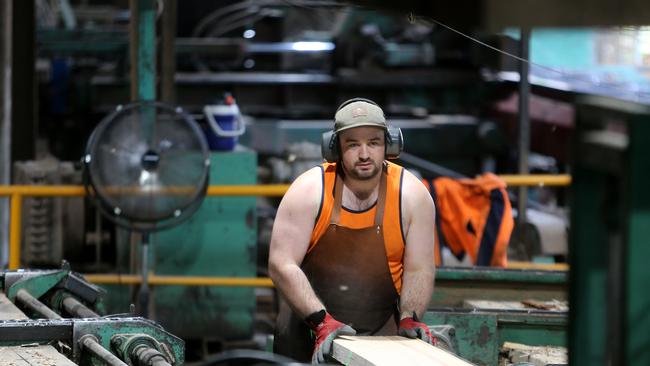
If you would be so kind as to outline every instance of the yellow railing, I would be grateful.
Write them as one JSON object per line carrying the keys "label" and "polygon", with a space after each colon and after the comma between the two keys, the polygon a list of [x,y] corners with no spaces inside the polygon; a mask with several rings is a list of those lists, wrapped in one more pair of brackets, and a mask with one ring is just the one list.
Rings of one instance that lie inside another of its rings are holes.
{"label": "yellow railing", "polygon": [[[230,286],[265,287],[274,287],[270,278],[222,277],[180,276],[163,276],[149,273],[147,283],[151,285],[171,285],[194,286]],[[112,284],[133,285],[142,283],[142,275],[108,274],[84,274],[85,279],[96,284]]]}
{"label": "yellow railing", "polygon": [[[0,196],[10,196],[11,218],[9,247],[9,269],[18,269],[20,264],[20,249],[22,210],[22,200],[23,196],[39,197],[48,196],[77,197],[87,194],[83,186],[59,185],[12,185],[8,186],[4,185],[0,185]],[[210,186],[207,191],[207,195],[212,196],[282,196],[288,188],[288,185],[252,185],[248,186],[240,185],[236,186],[232,185],[228,186]]]}
{"label": "yellow railing", "polygon": [[[83,186],[59,185],[49,185],[45,186],[33,185],[0,185],[0,196],[10,196],[9,269],[18,269],[20,265],[20,242],[21,236],[22,202],[23,196],[38,197],[50,196],[71,197],[85,196],[86,192]],[[225,286],[271,286],[270,279],[266,278],[230,278],[208,277],[180,277],[152,275],[149,279],[150,284],[171,285],[195,285],[199,284]],[[220,185],[208,187],[207,196],[283,196],[290,185]],[[501,175],[500,177],[510,186],[568,186],[571,182],[571,175]],[[89,280],[104,281],[99,283],[110,283],[119,284],[125,281],[142,281],[139,275],[128,276],[108,274],[106,275],[88,275]]]}
{"label": "yellow railing", "polygon": [[499,178],[503,180],[508,186],[569,186],[571,183],[571,176],[567,174],[563,174],[561,175],[499,175]]}

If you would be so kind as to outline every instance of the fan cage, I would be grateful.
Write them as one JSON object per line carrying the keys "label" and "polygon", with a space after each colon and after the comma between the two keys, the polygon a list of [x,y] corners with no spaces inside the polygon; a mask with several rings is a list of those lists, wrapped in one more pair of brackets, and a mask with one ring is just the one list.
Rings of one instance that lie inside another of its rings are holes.
{"label": "fan cage", "polygon": [[[207,142],[200,128],[193,118],[179,107],[175,107],[156,101],[142,101],[126,105],[117,106],[115,110],[103,119],[93,131],[88,141],[83,160],[84,171],[84,186],[88,195],[96,205],[102,214],[117,225],[130,230],[141,232],[151,232],[166,229],[179,224],[189,218],[200,206],[206,194],[209,183],[209,162]],[[112,204],[110,199],[101,194],[103,188],[98,186],[91,172],[94,163],[92,151],[97,141],[116,118],[122,114],[130,112],[138,108],[155,108],[171,114],[177,114],[189,127],[197,138],[204,164],[201,177],[195,185],[196,189],[184,205],[175,208],[172,214],[163,217],[149,219],[145,217],[136,217],[126,212],[117,212],[120,208]]]}

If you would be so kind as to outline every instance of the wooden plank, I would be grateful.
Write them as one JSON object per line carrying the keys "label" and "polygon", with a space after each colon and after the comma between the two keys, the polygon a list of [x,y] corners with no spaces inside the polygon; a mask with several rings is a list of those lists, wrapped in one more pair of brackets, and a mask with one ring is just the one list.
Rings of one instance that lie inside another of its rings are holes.
{"label": "wooden plank", "polygon": [[545,301],[533,300],[511,301],[501,301],[479,300],[468,299],[463,302],[463,307],[476,309],[497,310],[519,310],[536,309],[565,312],[568,311],[568,301],[554,300]]}
{"label": "wooden plank", "polygon": [[536,366],[543,366],[550,364],[564,365],[568,364],[568,353],[566,347],[552,346],[532,346],[509,342],[505,342],[502,349],[503,353],[507,355],[507,361],[515,363],[522,362],[531,363]]}
{"label": "wooden plank", "polygon": [[9,320],[26,319],[30,319],[18,308],[7,298],[5,294],[0,292],[0,320]]}
{"label": "wooden plank", "polygon": [[500,301],[478,300],[465,300],[462,307],[477,309],[507,310],[522,310],[528,308],[519,301]]}
{"label": "wooden plank", "polygon": [[474,365],[446,351],[428,344],[418,339],[410,339],[398,336],[341,336],[334,340],[332,354],[334,359],[344,365],[355,366],[388,366],[401,365],[460,366],[471,366]]}
{"label": "wooden plank", "polygon": [[76,364],[58,352],[54,347],[47,345],[36,345],[32,346],[22,346],[0,347],[0,365],[7,366],[76,366]]}

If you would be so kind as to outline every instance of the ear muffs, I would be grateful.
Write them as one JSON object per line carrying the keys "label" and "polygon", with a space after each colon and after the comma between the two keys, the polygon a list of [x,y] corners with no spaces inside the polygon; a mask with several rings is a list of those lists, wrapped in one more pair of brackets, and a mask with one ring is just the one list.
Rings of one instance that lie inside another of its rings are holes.
{"label": "ear muffs", "polygon": [[[392,127],[389,126],[386,134],[385,143],[386,148],[385,151],[385,158],[391,160],[399,158],[400,153],[402,152],[404,147],[403,136],[400,128]],[[328,162],[337,162],[340,158],[340,149],[337,136],[332,130],[322,133],[321,150],[323,158]]]}
{"label": "ear muffs", "polygon": [[386,137],[386,150],[385,155],[386,159],[391,160],[397,159],[400,155],[403,150],[404,146],[404,142],[402,132],[400,128],[394,127],[389,126],[387,130]]}

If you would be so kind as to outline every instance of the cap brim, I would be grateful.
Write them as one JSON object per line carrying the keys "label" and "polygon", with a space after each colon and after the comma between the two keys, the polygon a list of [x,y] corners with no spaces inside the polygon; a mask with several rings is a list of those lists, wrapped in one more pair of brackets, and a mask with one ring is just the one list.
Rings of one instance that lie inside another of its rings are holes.
{"label": "cap brim", "polygon": [[361,123],[343,127],[335,131],[337,134],[343,131],[359,127],[376,127],[385,130],[387,130],[387,126],[384,124],[380,123],[364,122],[365,123]]}

